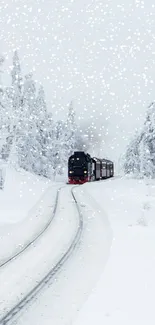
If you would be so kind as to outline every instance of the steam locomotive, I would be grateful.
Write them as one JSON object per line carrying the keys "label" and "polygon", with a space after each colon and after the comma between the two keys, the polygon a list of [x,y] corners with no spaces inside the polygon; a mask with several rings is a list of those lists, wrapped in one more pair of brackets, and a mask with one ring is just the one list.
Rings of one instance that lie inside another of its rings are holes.
{"label": "steam locomotive", "polygon": [[75,151],[74,154],[69,157],[68,162],[68,183],[71,184],[83,184],[87,182],[96,181],[102,179],[106,179],[114,176],[114,164],[112,161],[105,159],[100,159],[95,157],[91,157],[89,154],[82,151]]}

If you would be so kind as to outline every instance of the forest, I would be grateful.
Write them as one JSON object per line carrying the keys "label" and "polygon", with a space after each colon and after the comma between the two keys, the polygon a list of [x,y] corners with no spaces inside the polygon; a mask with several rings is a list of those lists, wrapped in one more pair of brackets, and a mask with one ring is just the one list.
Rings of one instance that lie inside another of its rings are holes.
{"label": "forest", "polygon": [[[44,89],[42,85],[36,85],[36,83],[33,79],[33,74],[29,73],[23,77],[22,75],[19,57],[17,51],[14,51],[11,75],[11,85],[8,87],[4,87],[2,81],[2,75],[0,82],[0,113],[1,117],[0,122],[0,156],[1,162],[5,162],[12,165],[16,168],[22,168],[28,171],[51,179],[58,174],[63,174],[69,157],[73,152],[75,150],[84,150],[88,149],[88,144],[76,122],[75,112],[72,101],[68,106],[68,112],[66,119],[54,121],[52,113],[48,111],[46,101]],[[0,63],[2,68],[4,59],[1,55]]]}
{"label": "forest", "polygon": [[[66,170],[68,158],[75,150],[82,150],[86,151],[92,148],[93,141],[97,141],[93,133],[95,129],[89,127],[85,134],[88,132],[90,136],[85,137],[83,132],[77,124],[75,111],[72,99],[68,106],[68,113],[65,119],[55,121],[52,113],[47,109],[46,98],[43,86],[35,83],[32,72],[24,76],[22,74],[19,57],[17,51],[14,51],[11,73],[11,85],[7,87],[3,85],[2,78],[0,69],[0,161],[13,165],[16,168],[22,168],[30,172],[52,179],[57,175],[62,175]],[[155,178],[155,102],[152,102],[149,106],[146,113],[144,124],[140,130],[136,130],[121,157],[120,162],[121,168],[126,175],[130,174],[134,177],[142,178],[144,177]],[[0,55],[0,68],[2,69],[4,58]]]}
{"label": "forest", "polygon": [[151,178],[155,178],[155,102],[152,102],[149,106],[147,110],[145,120],[143,125],[141,129],[136,131],[128,145],[126,151],[123,155],[122,162],[123,169],[125,174],[130,174],[136,177],[145,178],[143,177]]}

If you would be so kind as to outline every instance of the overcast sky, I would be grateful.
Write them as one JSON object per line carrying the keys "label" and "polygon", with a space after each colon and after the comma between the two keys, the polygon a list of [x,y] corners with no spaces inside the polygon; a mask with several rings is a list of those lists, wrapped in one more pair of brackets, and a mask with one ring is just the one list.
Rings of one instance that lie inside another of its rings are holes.
{"label": "overcast sky", "polygon": [[127,0],[123,1],[119,0],[37,0],[0,0],[0,51],[5,55],[6,59],[4,67],[5,71],[3,78],[3,83],[9,82],[7,75],[11,65],[13,50],[18,48],[23,74],[34,71],[34,78],[44,85],[49,110],[59,117],[66,112],[68,103],[73,99],[78,118],[83,119],[88,123],[94,120],[99,134],[101,126],[105,126],[106,131],[102,130],[102,134],[109,131],[105,138],[106,142],[103,152],[108,152],[111,157],[118,156],[126,144],[126,140],[136,127],[140,127],[148,104],[155,99],[155,0]]}

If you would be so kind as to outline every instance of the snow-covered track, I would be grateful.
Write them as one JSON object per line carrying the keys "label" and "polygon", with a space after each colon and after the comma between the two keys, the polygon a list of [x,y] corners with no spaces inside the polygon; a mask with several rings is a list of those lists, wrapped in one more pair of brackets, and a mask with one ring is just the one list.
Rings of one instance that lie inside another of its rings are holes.
{"label": "snow-covered track", "polygon": [[49,227],[51,224],[55,215],[56,209],[57,209],[59,193],[60,191],[60,190],[65,186],[61,187],[57,190],[56,197],[54,204],[54,206],[53,210],[51,214],[51,217],[41,231],[34,236],[27,244],[23,246],[23,248],[17,251],[18,252],[14,254],[3,262],[1,263],[0,264],[0,268],[4,267],[5,266],[19,256],[23,253],[32,245],[42,236]]}
{"label": "snow-covered track", "polygon": [[[71,190],[71,194],[78,212],[78,224],[76,232],[68,248],[60,259],[56,264],[48,273],[31,291],[16,305],[0,319],[0,325],[11,324],[22,310],[34,299],[37,295],[51,280],[58,272],[62,267],[66,261],[70,258],[75,249],[78,245],[80,242],[81,235],[83,230],[83,218],[81,210],[75,196],[74,191],[74,190],[75,185]],[[58,205],[58,201],[60,189],[59,189],[57,194],[57,198],[53,213],[54,217],[55,216],[57,209]]]}

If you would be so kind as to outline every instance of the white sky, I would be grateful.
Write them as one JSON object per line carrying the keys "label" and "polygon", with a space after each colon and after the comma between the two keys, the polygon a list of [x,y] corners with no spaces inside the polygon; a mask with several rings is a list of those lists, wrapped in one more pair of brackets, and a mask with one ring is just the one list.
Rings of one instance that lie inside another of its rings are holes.
{"label": "white sky", "polygon": [[[154,99],[155,67],[155,5],[154,0],[134,0],[130,1],[126,0],[41,0],[0,0],[0,51],[6,56],[5,69],[10,69],[13,50],[18,47],[23,73],[34,70],[34,78],[43,84],[45,89],[49,110],[58,113],[58,117],[66,112],[67,105],[73,98],[78,117],[88,122],[95,119],[97,130],[102,125],[108,128],[105,151],[114,157],[122,151],[126,143],[124,139],[137,127],[141,125],[147,105]],[[8,82],[6,71],[2,79],[4,83]]]}

